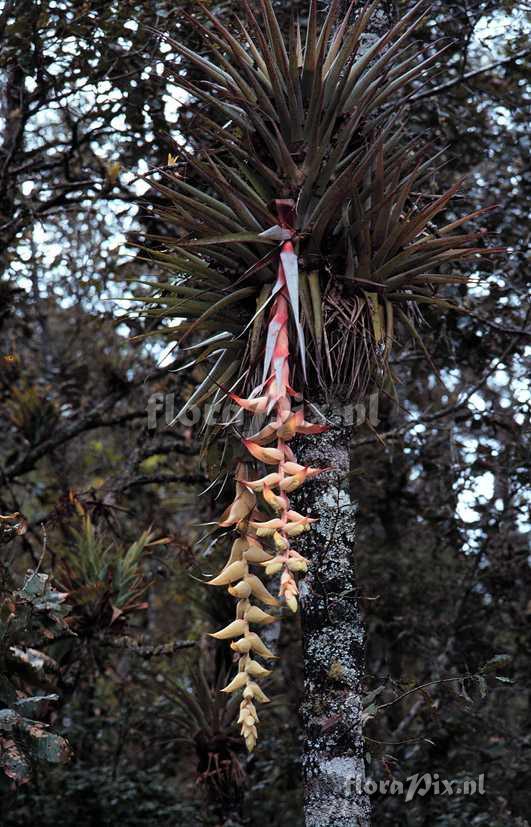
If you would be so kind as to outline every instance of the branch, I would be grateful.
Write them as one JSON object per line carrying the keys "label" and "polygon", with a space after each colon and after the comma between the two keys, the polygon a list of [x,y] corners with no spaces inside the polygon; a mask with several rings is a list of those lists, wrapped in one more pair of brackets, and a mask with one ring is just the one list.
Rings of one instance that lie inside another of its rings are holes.
{"label": "branch", "polygon": [[115,490],[123,492],[130,488],[135,487],[152,484],[180,483],[188,485],[199,484],[203,484],[208,479],[202,474],[155,474],[153,475],[143,475],[132,479],[124,483]]}
{"label": "branch", "polygon": [[475,674],[469,674],[433,680],[417,686],[411,689],[406,691],[392,700],[378,706],[377,706],[375,714],[386,708],[399,702],[410,695],[427,688],[435,685],[464,680],[470,680],[477,679],[479,673]]}
{"label": "branch", "polygon": [[488,367],[477,384],[460,399],[448,407],[420,417],[405,425],[387,432],[379,433],[374,436],[352,443],[351,447],[355,448],[378,442],[382,443],[387,439],[403,435],[413,428],[420,424],[430,423],[456,413],[465,408],[473,395],[484,386],[488,379],[511,352],[521,338],[527,334],[527,323],[531,310],[529,309],[521,328],[507,346],[494,364]]}
{"label": "branch", "polygon": [[531,49],[526,49],[507,58],[495,62],[485,67],[469,72],[462,76],[459,76],[450,81],[420,93],[409,99],[409,103],[413,103],[417,101],[443,93],[452,88],[481,75],[489,72],[496,68],[510,64],[530,54]]}
{"label": "branch", "polygon": [[78,423],[67,428],[36,446],[31,450],[20,460],[6,467],[1,473],[4,480],[11,480],[33,469],[37,461],[56,448],[70,441],[81,433],[103,427],[111,427],[122,424],[135,419],[145,417],[145,409],[120,415],[110,419],[104,419],[95,411]]}
{"label": "branch", "polygon": [[3,10],[0,14],[0,38],[2,38],[6,27],[8,18],[13,13],[15,3],[14,0],[7,0]]}
{"label": "branch", "polygon": [[146,658],[170,655],[179,650],[191,648],[197,645],[195,641],[174,640],[168,643],[155,645],[144,644],[141,640],[136,639],[129,636],[123,636],[115,638],[103,637],[98,638],[101,644],[114,648],[125,649]]}

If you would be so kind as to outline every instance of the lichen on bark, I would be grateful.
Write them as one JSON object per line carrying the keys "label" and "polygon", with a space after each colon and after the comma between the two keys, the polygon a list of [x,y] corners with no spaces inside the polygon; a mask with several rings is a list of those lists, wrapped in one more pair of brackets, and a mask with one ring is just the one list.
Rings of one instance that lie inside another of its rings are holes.
{"label": "lichen on bark", "polygon": [[298,495],[305,513],[320,517],[313,531],[304,536],[301,550],[311,563],[308,573],[300,585],[304,656],[304,694],[301,706],[304,740],[303,766],[305,789],[305,827],[367,827],[370,818],[368,796],[357,791],[362,789],[365,776],[363,739],[361,722],[362,706],[361,684],[363,671],[365,637],[359,603],[355,569],[354,538],[356,506],[351,496],[349,479],[351,427],[341,425],[317,437],[305,437],[297,447],[300,460],[305,465],[332,466],[333,470],[315,480]]}

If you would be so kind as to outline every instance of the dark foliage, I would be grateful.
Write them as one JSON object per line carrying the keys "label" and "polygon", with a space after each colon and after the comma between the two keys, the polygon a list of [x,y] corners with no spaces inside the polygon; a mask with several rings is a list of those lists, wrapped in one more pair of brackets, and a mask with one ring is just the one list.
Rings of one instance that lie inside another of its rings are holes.
{"label": "dark foliage", "polygon": [[[26,656],[32,648],[59,670],[18,679],[1,703],[2,711],[35,696],[52,696],[18,715],[70,745],[70,762],[54,765],[36,759],[32,740],[21,732],[19,754],[33,776],[26,785],[4,778],[0,802],[2,825],[126,825],[237,823],[302,824],[297,717],[301,683],[299,632],[293,623],[280,638],[286,693],[267,688],[276,701],[263,717],[261,750],[250,761],[234,744],[215,691],[230,665],[200,635],[230,618],[230,604],[206,602],[198,580],[217,569],[218,549],[194,545],[220,504],[198,494],[205,485],[198,463],[200,432],[183,425],[170,428],[163,409],[153,430],[146,422],[151,393],[173,393],[175,413],[204,374],[168,374],[159,339],[129,340],[152,330],[152,321],[126,319],[121,302],[129,277],[144,278],[146,265],[121,245],[126,232],[157,232],[138,198],[147,188],[136,176],[166,163],[180,121],[195,117],[197,106],[172,104],[178,94],[161,61],[176,58],[150,30],[158,28],[200,49],[198,35],[184,24],[179,11],[190,4],[70,2],[44,3],[8,0],[0,12],[2,98],[0,146],[1,267],[0,288],[0,514],[26,516],[27,531],[18,534],[19,516],[1,523],[2,605],[21,619],[30,608],[23,581],[30,567],[53,595],[76,584],[67,615],[32,614],[16,644]],[[375,824],[526,826],[529,812],[529,589],[526,421],[530,415],[523,360],[526,337],[525,252],[529,234],[526,205],[525,4],[514,0],[448,3],[436,0],[413,38],[429,57],[444,37],[453,39],[440,72],[412,90],[409,129],[447,148],[436,181],[442,193],[463,173],[469,180],[446,220],[493,202],[499,209],[482,219],[495,244],[509,248],[480,285],[455,285],[449,291],[470,313],[423,311],[422,344],[405,336],[391,361],[402,406],[380,393],[377,423],[359,424],[353,435],[353,493],[359,503],[356,556],[368,629],[366,742],[370,777],[405,779],[414,773],[435,772],[445,779],[485,777],[485,796],[423,796],[405,804],[401,796],[372,796]],[[143,589],[123,618],[111,618],[117,595],[106,575],[91,580],[80,538],[82,514],[87,514],[104,549],[112,546],[111,571],[145,530],[170,542],[148,548],[137,561]],[[398,0],[381,5],[391,21],[413,6]],[[6,668],[4,641],[0,645],[4,676],[15,674],[12,653]],[[208,6],[220,16],[231,9],[228,2]]]}

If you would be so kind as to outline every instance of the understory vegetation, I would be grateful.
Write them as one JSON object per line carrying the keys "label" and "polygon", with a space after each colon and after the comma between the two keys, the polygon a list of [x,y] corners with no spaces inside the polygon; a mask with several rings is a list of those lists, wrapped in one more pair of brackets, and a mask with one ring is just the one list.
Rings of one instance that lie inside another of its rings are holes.
{"label": "understory vegetation", "polygon": [[[261,478],[241,473],[245,457],[200,415],[173,420],[199,386],[217,401],[237,378],[235,360],[245,375],[234,402],[243,408],[263,369],[252,350],[255,317],[278,270],[271,262],[252,268],[274,245],[246,238],[242,265],[257,279],[229,285],[242,292],[240,304],[225,303],[214,320],[203,313],[225,295],[232,250],[218,246],[221,277],[209,296],[177,297],[166,289],[169,259],[168,238],[207,219],[193,201],[178,215],[194,185],[211,197],[245,195],[255,210],[260,178],[206,187],[202,163],[225,173],[227,142],[206,159],[216,137],[228,135],[227,116],[201,94],[204,68],[191,55],[207,54],[200,29],[185,18],[192,13],[211,33],[210,13],[241,38],[234,18],[246,11],[240,2],[199,3],[6,0],[0,14],[0,807],[4,827],[118,825],[303,825],[300,615],[284,611],[284,623],[257,629],[279,656],[274,670],[259,683],[272,702],[260,707],[259,742],[249,721],[243,742],[237,722],[240,697],[220,691],[234,676],[233,649],[207,634],[235,621],[235,599],[247,600],[248,569],[229,581],[231,593],[204,585],[227,563],[233,525],[241,529],[232,484],[210,485],[237,459],[239,491],[263,510],[249,530],[264,567],[277,560],[258,523],[283,512],[282,495],[260,488]],[[430,174],[411,181],[409,196],[426,218],[422,240],[483,207],[496,206],[471,220],[470,241],[499,252],[443,267],[444,290],[428,279],[414,312],[403,312],[399,285],[386,304],[368,278],[349,305],[328,289],[320,329],[311,278],[301,316],[291,328],[292,355],[298,352],[297,387],[309,398],[307,376],[317,375],[316,399],[336,382],[352,426],[350,493],[356,504],[354,555],[367,640],[363,693],[366,775],[378,783],[430,772],[457,783],[484,775],[485,795],[370,795],[375,825],[526,827],[531,810],[530,575],[528,548],[528,394],[524,360],[529,337],[526,292],[528,137],[526,130],[526,2],[434,2],[409,36],[408,55],[429,63],[407,88],[404,136],[413,145],[434,145],[413,167],[442,149]],[[352,264],[365,235],[357,203],[348,218],[359,234],[340,236],[341,205],[329,201],[323,256]],[[194,346],[219,330],[219,317],[233,334],[217,373]],[[375,4],[377,33],[390,28],[414,9],[409,0]],[[273,4],[282,30],[289,33],[292,8],[307,24],[307,3]],[[247,452],[277,473],[280,457],[251,440]],[[365,344],[362,355],[350,349],[349,313],[358,314]],[[270,319],[277,323],[294,301],[285,282]],[[433,221],[427,207],[453,188],[454,197]],[[284,594],[297,609],[295,578],[284,579]],[[375,190],[386,153],[373,155]],[[279,411],[293,390],[286,381],[275,402]],[[235,154],[244,145],[243,126],[231,136]],[[176,349],[175,324],[186,330],[185,348]],[[377,191],[397,199],[394,178]],[[306,422],[299,417],[291,429],[303,438]],[[280,208],[277,230],[291,226]],[[312,422],[320,422],[318,406],[308,409]],[[300,241],[310,263],[315,248]],[[278,589],[274,564],[268,586]],[[206,292],[201,270],[195,290]],[[231,237],[240,254],[245,240]],[[227,531],[211,533],[220,519]],[[330,680],[342,681],[339,664]],[[289,153],[299,162],[295,139]]]}

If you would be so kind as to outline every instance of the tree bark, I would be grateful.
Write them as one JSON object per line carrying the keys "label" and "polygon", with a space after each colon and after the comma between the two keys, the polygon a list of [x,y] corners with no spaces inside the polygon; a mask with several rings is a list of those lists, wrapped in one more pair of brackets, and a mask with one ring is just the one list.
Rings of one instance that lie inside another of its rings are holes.
{"label": "tree bark", "polygon": [[[369,799],[365,789],[364,747],[362,731],[362,697],[361,684],[364,670],[365,638],[363,621],[359,606],[354,554],[354,529],[356,506],[351,496],[349,477],[352,428],[339,421],[338,427],[327,433],[302,439],[297,446],[297,459],[304,465],[333,466],[334,472],[317,477],[301,489],[298,510],[320,519],[305,536],[299,550],[311,561],[309,572],[301,583],[300,592],[304,658],[304,695],[301,707],[304,745],[303,764],[306,827],[368,827],[370,823]],[[392,16],[389,3],[384,0],[375,10],[360,47],[360,56],[390,27]],[[343,14],[351,5],[345,0],[339,6]]]}
{"label": "tree bark", "polygon": [[367,827],[370,822],[369,800],[364,790],[365,773],[362,728],[362,701],[361,684],[364,662],[365,636],[358,598],[353,545],[356,507],[351,497],[349,480],[351,428],[341,425],[328,432],[299,440],[296,452],[298,461],[305,465],[332,466],[334,470],[318,477],[304,486],[299,497],[298,510],[320,519],[299,545],[301,551],[311,562],[308,574],[300,584],[300,600],[303,630],[304,666],[304,695],[301,706],[304,744],[303,765],[305,792],[305,827]]}

